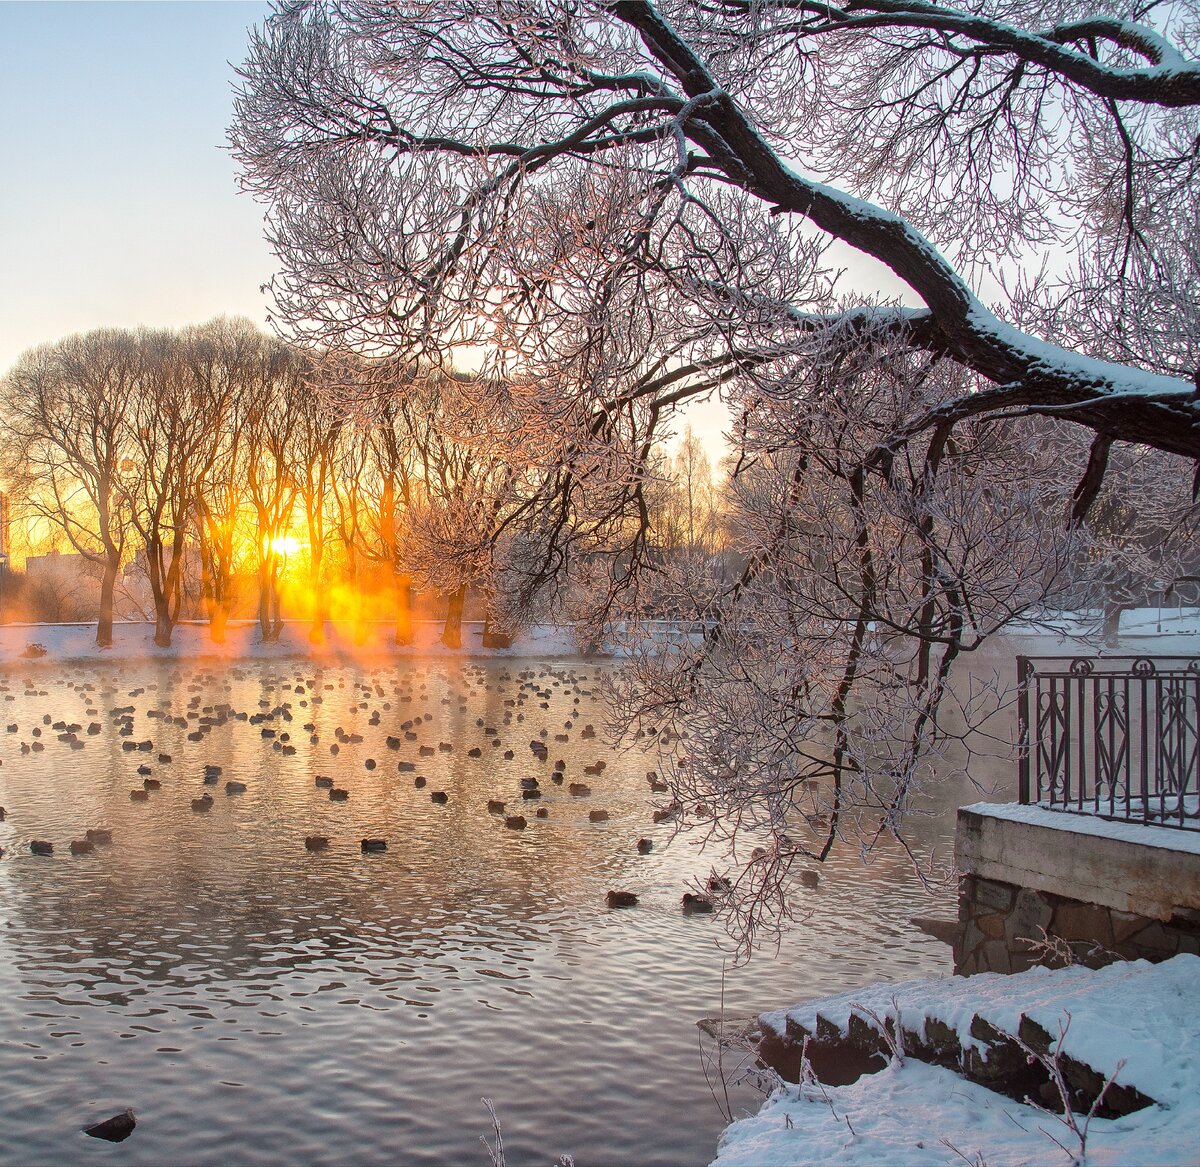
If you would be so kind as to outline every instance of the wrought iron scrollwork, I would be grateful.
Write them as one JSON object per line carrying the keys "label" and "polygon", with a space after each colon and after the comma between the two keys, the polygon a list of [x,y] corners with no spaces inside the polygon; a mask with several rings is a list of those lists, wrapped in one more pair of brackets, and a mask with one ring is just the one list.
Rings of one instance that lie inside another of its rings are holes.
{"label": "wrought iron scrollwork", "polygon": [[1100,691],[1096,693],[1094,721],[1095,759],[1097,790],[1102,786],[1110,803],[1117,798],[1126,799],[1128,792],[1129,771],[1128,710],[1126,695],[1122,690]]}
{"label": "wrought iron scrollwork", "polygon": [[1059,809],[1160,826],[1200,830],[1200,657],[1142,657],[1131,658],[1018,658],[1021,800]]}

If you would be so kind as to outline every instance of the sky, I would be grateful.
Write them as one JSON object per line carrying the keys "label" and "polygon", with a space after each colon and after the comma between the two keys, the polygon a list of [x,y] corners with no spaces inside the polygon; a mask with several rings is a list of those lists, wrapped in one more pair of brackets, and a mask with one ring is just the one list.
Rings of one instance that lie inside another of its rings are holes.
{"label": "sky", "polygon": [[237,189],[234,164],[223,148],[232,108],[233,68],[244,59],[248,29],[269,11],[265,3],[185,3],[0,3],[0,294],[0,374],[31,346],[101,326],[179,326],[223,315],[243,315],[264,323],[266,300],[260,289],[275,264],[264,239],[261,207]]}
{"label": "sky", "polygon": [[[232,109],[233,66],[246,58],[247,30],[268,14],[269,4],[229,0],[158,2],[0,2],[0,368],[0,376],[30,347],[98,327],[181,326],[223,315],[243,315],[265,326],[267,300],[261,289],[274,272],[275,261],[264,239],[262,207],[237,188],[235,165],[224,147]],[[697,407],[689,417],[715,461],[724,451],[725,410],[716,402]]]}
{"label": "sky", "polygon": [[[264,239],[262,207],[237,188],[236,169],[225,147],[233,100],[234,66],[245,58],[248,29],[267,15],[270,5],[234,0],[147,2],[0,2],[0,335],[0,376],[27,348],[98,327],[181,326],[223,315],[243,315],[265,325],[267,300],[261,289],[274,272],[274,259]],[[728,416],[718,401],[693,408],[687,416],[715,462],[723,452]],[[899,285],[874,269],[860,283],[893,291]],[[832,257],[855,271],[864,261],[849,252]]]}

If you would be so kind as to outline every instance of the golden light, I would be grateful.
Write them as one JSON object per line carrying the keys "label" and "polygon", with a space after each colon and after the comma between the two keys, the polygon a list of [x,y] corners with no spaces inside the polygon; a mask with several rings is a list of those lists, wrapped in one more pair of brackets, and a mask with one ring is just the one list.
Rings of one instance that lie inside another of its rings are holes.
{"label": "golden light", "polygon": [[296,553],[304,546],[298,539],[292,536],[277,536],[271,540],[271,548],[274,553],[285,557]]}

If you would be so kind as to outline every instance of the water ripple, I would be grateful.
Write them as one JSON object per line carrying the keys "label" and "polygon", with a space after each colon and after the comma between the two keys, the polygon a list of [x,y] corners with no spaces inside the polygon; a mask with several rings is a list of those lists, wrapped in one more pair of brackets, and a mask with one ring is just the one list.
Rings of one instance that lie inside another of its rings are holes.
{"label": "water ripple", "polygon": [[[512,1162],[545,1162],[568,1150],[582,1163],[668,1167],[709,1161],[722,1123],[698,1064],[695,1020],[725,1007],[733,1015],[869,980],[949,971],[945,948],[901,925],[932,907],[897,860],[862,869],[847,855],[832,862],[812,914],[775,957],[726,971],[712,919],[682,917],[677,900],[686,880],[708,872],[707,859],[685,844],[639,856],[632,843],[643,834],[662,841],[640,760],[565,728],[605,722],[593,695],[602,666],[577,662],[448,662],[365,669],[351,665],[245,664],[221,671],[176,665],[85,666],[54,682],[43,670],[31,684],[0,674],[7,719],[19,731],[0,736],[0,847],[0,1125],[0,1164],[54,1164],[82,1157],[81,1126],[132,1104],[140,1124],[119,1152],[122,1164],[431,1164],[483,1162],[478,1136],[489,1129],[479,1096],[495,1098]],[[486,809],[489,798],[521,806],[520,778],[539,774],[547,816],[514,833]],[[43,733],[43,752],[18,752],[44,718],[103,726],[80,750]],[[590,800],[574,799],[545,778],[558,757],[570,776],[603,757]],[[609,913],[603,895],[614,884],[643,893],[636,912]],[[67,854],[69,841],[103,825],[114,841],[78,858]],[[142,764],[162,783],[144,803],[129,800]],[[545,728],[552,762],[532,759],[527,742]],[[350,798],[332,803],[314,778],[331,775]],[[55,840],[52,858],[29,855],[31,838]],[[387,838],[386,853],[362,854],[361,838]],[[305,835],[329,836],[327,851],[306,852]],[[196,814],[191,801],[207,789],[213,807]],[[587,809],[608,809],[608,823],[589,824]],[[946,844],[951,824],[943,819],[930,836]],[[244,793],[225,794],[226,780],[245,782]],[[206,766],[221,767],[216,783],[204,784]],[[286,731],[295,754],[275,749]]]}

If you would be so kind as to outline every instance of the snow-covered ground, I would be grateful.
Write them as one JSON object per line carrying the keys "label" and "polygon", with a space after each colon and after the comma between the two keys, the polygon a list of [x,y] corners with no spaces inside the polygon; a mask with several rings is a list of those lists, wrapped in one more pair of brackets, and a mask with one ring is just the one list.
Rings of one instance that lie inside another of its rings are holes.
{"label": "snow-covered ground", "polygon": [[[153,644],[153,625],[144,621],[114,624],[114,645],[106,650],[95,647],[95,624],[0,624],[0,665],[41,661],[50,664],[79,660],[196,659],[289,658],[299,656],[338,660],[418,655],[523,656],[573,656],[579,652],[571,627],[538,624],[519,637],[510,649],[485,649],[481,647],[482,621],[463,622],[463,649],[448,649],[440,643],[442,624],[437,621],[414,621],[412,645],[395,646],[390,625],[370,624],[364,643],[357,643],[346,629],[330,624],[325,645],[315,646],[309,642],[307,623],[287,622],[278,642],[263,645],[256,621],[238,621],[230,623],[225,644],[213,643],[204,622],[183,622],[176,628],[171,648],[160,648]],[[988,654],[1007,658],[1019,653],[1037,655],[1154,654],[1200,653],[1200,608],[1147,608],[1123,612],[1118,646],[1101,650],[1093,637],[1099,620],[1059,614],[1036,623],[1016,623],[988,643]],[[22,656],[29,645],[42,645],[46,654],[35,658]],[[657,630],[665,644],[672,638]]]}
{"label": "snow-covered ground", "polygon": [[[976,1043],[968,1028],[976,1013],[1004,1032],[1016,1033],[1023,1014],[1054,1035],[1066,1026],[1061,1051],[1107,1076],[1117,1070],[1117,1081],[1155,1099],[1156,1104],[1119,1119],[1092,1119],[1087,1133],[1086,1162],[1091,1167],[1160,1167],[1200,1163],[1200,957],[1181,955],[1156,966],[1143,961],[1113,964],[1101,970],[1036,968],[1009,977],[993,974],[872,986],[761,1017],[762,1025],[781,1031],[788,1016],[807,1028],[815,1027],[817,1014],[835,1021],[853,1012],[902,1019],[905,1027],[922,1029],[933,1018],[955,1029],[964,1048]],[[972,1083],[950,1070],[924,1064],[909,1057],[847,1086],[785,1085],[774,1092],[757,1115],[731,1124],[724,1132],[713,1167],[798,1167],[804,1163],[853,1167],[926,1167],[966,1163],[994,1167],[1070,1163],[1080,1150],[1079,1140],[1061,1119]]]}
{"label": "snow-covered ground", "polygon": [[[0,666],[110,660],[177,659],[183,660],[308,657],[319,660],[345,660],[416,656],[456,656],[553,657],[578,655],[571,628],[542,625],[531,628],[508,649],[485,649],[481,647],[482,622],[464,621],[462,630],[463,648],[455,651],[441,644],[442,622],[414,621],[413,644],[401,647],[394,644],[392,626],[371,625],[364,643],[356,643],[347,631],[329,626],[325,645],[310,644],[307,623],[286,623],[278,642],[263,644],[257,622],[243,621],[230,623],[224,645],[212,642],[206,623],[183,622],[175,630],[172,646],[163,649],[153,644],[154,625],[144,622],[114,623],[112,648],[100,649],[95,644],[95,624],[11,624],[0,626]],[[31,644],[45,648],[45,655],[23,656]]]}
{"label": "snow-covered ground", "polygon": [[1195,653],[1200,647],[1200,607],[1149,607],[1128,610],[1121,614],[1118,645],[1102,648],[1099,641],[1100,613],[1054,613],[1039,621],[1013,622],[995,639],[995,643],[1019,652],[1033,655],[1078,654],[1082,655],[1155,653],[1167,655]]}

